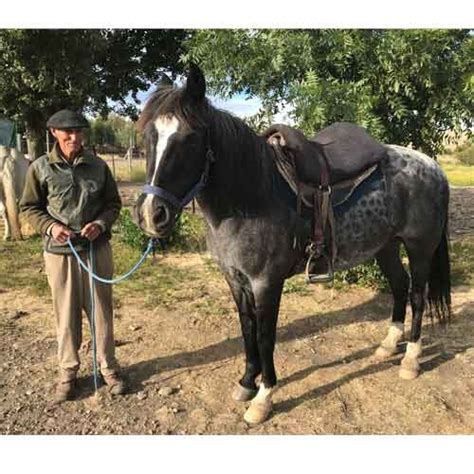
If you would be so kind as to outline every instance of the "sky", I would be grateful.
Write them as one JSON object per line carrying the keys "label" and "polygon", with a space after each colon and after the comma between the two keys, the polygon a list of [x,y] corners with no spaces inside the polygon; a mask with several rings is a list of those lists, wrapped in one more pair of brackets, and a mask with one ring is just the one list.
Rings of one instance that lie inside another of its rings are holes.
{"label": "sky", "polygon": [[[254,97],[250,98],[244,94],[238,94],[229,99],[223,99],[215,96],[209,95],[207,97],[216,108],[223,109],[232,113],[240,118],[244,118],[255,114],[261,108],[261,99]],[[137,98],[144,104],[149,96],[154,91],[154,85],[147,91],[138,93]]]}
{"label": "sky", "polygon": [[[237,94],[229,99],[225,99],[210,95],[207,96],[214,107],[228,111],[242,119],[253,115],[257,113],[261,107],[262,103],[258,97],[250,97],[245,94]],[[285,123],[289,124],[293,121],[288,117],[288,108],[286,108],[281,112],[275,115],[273,121],[276,123]],[[143,106],[149,96],[153,91],[155,87],[151,87],[148,91],[138,93],[137,97],[141,102],[141,106]]]}

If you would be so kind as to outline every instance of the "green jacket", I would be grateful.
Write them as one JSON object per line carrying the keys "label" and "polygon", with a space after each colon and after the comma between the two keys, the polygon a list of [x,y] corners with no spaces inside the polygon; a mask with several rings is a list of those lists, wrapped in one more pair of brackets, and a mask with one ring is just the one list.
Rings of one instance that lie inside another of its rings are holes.
{"label": "green jacket", "polygon": [[[60,157],[57,142],[50,153],[42,156],[33,162],[28,169],[25,186],[20,203],[20,210],[31,225],[44,237],[46,250],[56,253],[69,253],[68,247],[54,242],[46,233],[53,223],[60,223],[78,233],[88,222],[97,222],[104,232],[100,237],[110,239],[112,225],[118,217],[121,207],[121,202],[116,183],[107,164],[103,160],[84,149],[71,165]],[[82,250],[88,245],[84,240],[78,239],[75,245],[77,250]]]}

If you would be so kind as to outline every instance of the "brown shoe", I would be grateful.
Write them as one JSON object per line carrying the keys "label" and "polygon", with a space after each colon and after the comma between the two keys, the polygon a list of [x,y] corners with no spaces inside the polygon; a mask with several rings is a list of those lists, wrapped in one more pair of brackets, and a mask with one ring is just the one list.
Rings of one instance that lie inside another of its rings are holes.
{"label": "brown shoe", "polygon": [[109,392],[113,395],[124,395],[127,391],[127,386],[125,381],[118,373],[114,373],[109,375],[103,375],[104,382],[109,388]]}
{"label": "brown shoe", "polygon": [[68,381],[59,381],[56,386],[55,395],[55,402],[60,403],[69,400],[73,400],[76,395],[76,378]]}

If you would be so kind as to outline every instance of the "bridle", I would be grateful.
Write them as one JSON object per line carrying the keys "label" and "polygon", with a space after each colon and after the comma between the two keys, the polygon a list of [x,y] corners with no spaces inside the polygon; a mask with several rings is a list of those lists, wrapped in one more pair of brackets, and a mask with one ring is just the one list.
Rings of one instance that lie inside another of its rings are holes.
{"label": "bridle", "polygon": [[183,208],[195,197],[199,194],[206,185],[209,177],[211,164],[215,162],[215,157],[210,145],[209,128],[206,134],[207,137],[206,142],[206,159],[203,172],[199,180],[185,196],[181,200],[173,194],[161,187],[150,184],[144,185],[143,190],[144,193],[154,195],[159,197],[171,204],[179,211]]}

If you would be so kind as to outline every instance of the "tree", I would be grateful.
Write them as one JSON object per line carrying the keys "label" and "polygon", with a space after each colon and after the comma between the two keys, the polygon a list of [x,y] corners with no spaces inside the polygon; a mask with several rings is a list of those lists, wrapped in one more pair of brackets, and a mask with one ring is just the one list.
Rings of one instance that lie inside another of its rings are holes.
{"label": "tree", "polygon": [[131,120],[112,112],[107,118],[99,117],[91,121],[91,128],[88,138],[88,142],[92,145],[98,147],[98,150],[106,148],[110,146],[121,151],[126,150],[130,146],[131,140],[135,143],[142,138],[138,136],[134,123]]}
{"label": "tree", "polygon": [[310,134],[335,121],[347,120],[367,127],[372,134],[384,141],[404,145],[410,144],[430,154],[441,151],[444,136],[448,130],[469,132],[473,124],[474,86],[473,72],[474,50],[474,39],[468,30],[199,30],[186,41],[187,52],[182,59],[186,61],[193,60],[203,67],[209,80],[210,90],[226,98],[238,92],[260,97],[267,112],[275,113],[284,106],[288,107],[297,126]]}
{"label": "tree", "polygon": [[30,154],[35,157],[41,152],[46,120],[53,112],[66,107],[106,116],[111,109],[134,118],[137,114],[137,93],[141,90],[147,90],[150,84],[158,79],[162,70],[172,71],[173,76],[181,71],[179,57],[182,52],[182,43],[188,34],[185,30],[113,30],[109,29],[95,30],[19,30],[0,30],[0,114],[12,119],[25,126]]}

